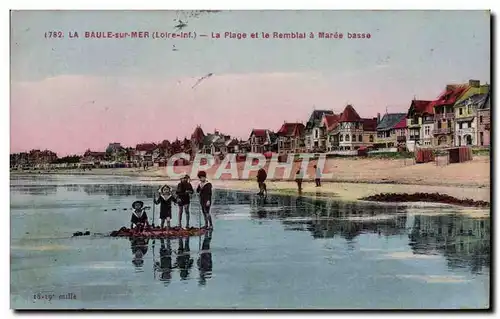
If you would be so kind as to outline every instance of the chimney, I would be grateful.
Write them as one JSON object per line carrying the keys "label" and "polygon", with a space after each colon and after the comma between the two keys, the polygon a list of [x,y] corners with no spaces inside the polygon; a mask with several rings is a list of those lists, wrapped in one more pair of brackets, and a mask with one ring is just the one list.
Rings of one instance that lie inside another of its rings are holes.
{"label": "chimney", "polygon": [[473,79],[469,80],[469,86],[476,88],[479,88],[480,86],[480,81],[478,80],[471,80]]}
{"label": "chimney", "polygon": [[377,113],[377,124],[381,123],[380,122],[380,113]]}

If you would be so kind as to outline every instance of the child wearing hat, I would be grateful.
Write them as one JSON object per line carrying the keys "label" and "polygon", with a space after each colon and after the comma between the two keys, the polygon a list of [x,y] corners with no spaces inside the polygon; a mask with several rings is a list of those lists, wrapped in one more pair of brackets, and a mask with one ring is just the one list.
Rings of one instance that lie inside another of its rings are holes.
{"label": "child wearing hat", "polygon": [[209,229],[213,229],[213,225],[212,220],[210,213],[211,202],[212,192],[212,184],[206,180],[206,172],[201,170],[198,174],[198,178],[200,179],[200,184],[198,185],[196,190],[199,195],[200,199],[200,203],[204,217],[205,223],[205,228]]}
{"label": "child wearing hat", "polygon": [[172,217],[172,203],[176,204],[176,201],[172,194],[171,189],[168,185],[165,185],[159,189],[159,196],[157,200],[155,195],[154,202],[156,205],[160,204],[160,211],[161,229],[164,229],[165,221],[166,219],[167,223],[167,229],[171,228],[170,227],[170,221]]}
{"label": "child wearing hat", "polygon": [[144,204],[142,201],[137,201],[133,202],[132,207],[134,210],[131,217],[131,229],[134,229],[139,232],[143,231],[145,226],[149,228],[148,217],[145,211]]}

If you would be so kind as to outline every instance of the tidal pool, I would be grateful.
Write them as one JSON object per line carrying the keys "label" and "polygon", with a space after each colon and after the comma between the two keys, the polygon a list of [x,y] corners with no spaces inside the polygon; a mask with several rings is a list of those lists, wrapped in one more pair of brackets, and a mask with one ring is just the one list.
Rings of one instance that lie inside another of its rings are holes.
{"label": "tidal pool", "polygon": [[[149,206],[158,184],[140,182],[131,178],[76,176],[12,176],[11,181],[11,307],[15,309],[115,309],[144,308],[148,309],[225,308],[251,309],[260,308],[293,309],[423,309],[489,308],[490,285],[490,217],[475,218],[458,212],[439,215],[440,207],[422,208],[422,214],[414,207],[409,214],[406,205],[392,205],[340,202],[333,199],[317,200],[293,196],[272,196],[264,203],[251,193],[215,190],[213,211],[215,227],[213,232],[204,236],[169,240],[134,240],[106,237],[108,232],[129,224],[131,202],[142,199]],[[200,207],[193,198],[191,223],[196,226],[199,221]],[[90,230],[91,236],[71,237],[75,231]],[[174,222],[178,211],[174,206]]]}

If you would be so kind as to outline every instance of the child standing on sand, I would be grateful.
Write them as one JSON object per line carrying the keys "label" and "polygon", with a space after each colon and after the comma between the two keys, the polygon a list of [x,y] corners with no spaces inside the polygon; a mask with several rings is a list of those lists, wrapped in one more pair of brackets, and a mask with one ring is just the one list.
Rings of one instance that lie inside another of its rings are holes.
{"label": "child standing on sand", "polygon": [[171,228],[170,227],[170,221],[172,217],[172,203],[176,204],[175,198],[172,196],[171,189],[168,185],[164,185],[159,191],[158,199],[156,199],[156,194],[154,201],[155,205],[160,204],[160,211],[161,229],[164,229],[165,221],[167,221],[167,229]]}
{"label": "child standing on sand", "polygon": [[184,212],[186,215],[186,228],[189,228],[190,218],[190,214],[189,210],[190,204],[190,197],[194,192],[193,188],[189,180],[189,176],[185,175],[181,180],[177,187],[177,192],[176,190],[178,200],[179,212],[179,224],[178,226],[182,228],[182,216]]}
{"label": "child standing on sand", "polygon": [[206,178],[206,172],[200,171],[198,174],[198,178],[200,179],[200,183],[196,190],[199,195],[200,199],[200,203],[204,217],[205,223],[205,229],[213,229],[213,225],[212,220],[210,213],[211,202],[212,196],[212,185]]}

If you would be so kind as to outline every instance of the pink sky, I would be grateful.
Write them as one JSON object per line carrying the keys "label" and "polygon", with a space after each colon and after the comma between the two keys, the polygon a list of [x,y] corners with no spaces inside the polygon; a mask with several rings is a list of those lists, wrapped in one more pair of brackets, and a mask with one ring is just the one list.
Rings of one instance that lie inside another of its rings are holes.
{"label": "pink sky", "polygon": [[375,90],[359,94],[358,89],[348,80],[327,79],[313,73],[258,73],[254,74],[241,74],[215,75],[195,88],[191,88],[196,79],[192,78],[169,80],[156,80],[136,78],[114,78],[75,76],[60,76],[37,82],[16,83],[12,85],[11,97],[11,153],[36,148],[54,150],[60,155],[84,152],[87,148],[103,151],[109,142],[120,142],[124,145],[134,146],[142,142],[158,142],[162,140],[189,137],[197,124],[201,124],[206,134],[216,129],[236,137],[247,138],[252,128],[266,128],[277,130],[284,121],[306,121],[313,107],[341,112],[347,102],[352,103],[362,116],[373,116],[382,111],[391,99]]}

